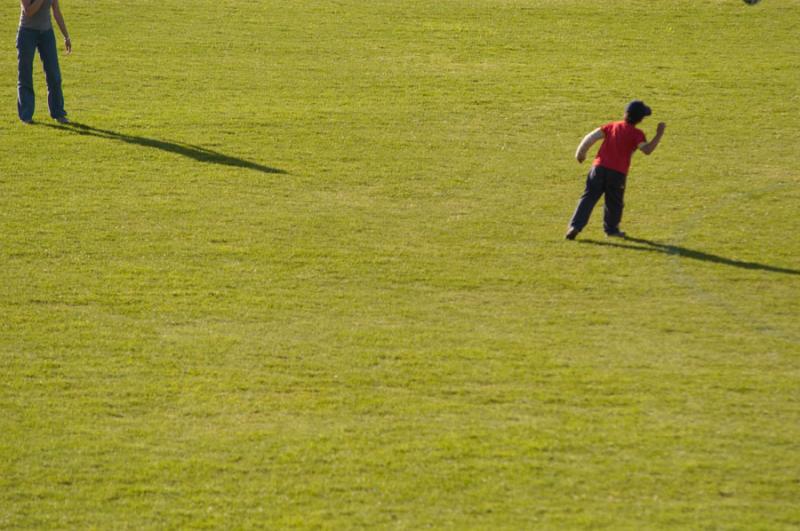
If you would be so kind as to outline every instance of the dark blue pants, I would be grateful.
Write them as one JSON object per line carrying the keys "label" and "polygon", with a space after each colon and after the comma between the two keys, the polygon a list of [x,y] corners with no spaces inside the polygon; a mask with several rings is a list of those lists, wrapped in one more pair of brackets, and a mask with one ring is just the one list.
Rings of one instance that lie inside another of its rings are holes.
{"label": "dark blue pants", "polygon": [[616,171],[600,166],[594,166],[588,175],[584,192],[573,215],[570,225],[579,231],[585,227],[589,220],[592,210],[601,196],[605,195],[604,222],[604,229],[607,234],[618,232],[624,206],[624,194],[626,179],[626,175]]}
{"label": "dark blue pants", "polygon": [[38,49],[45,73],[48,90],[48,102],[51,118],[60,118],[66,116],[62,87],[62,80],[58,60],[55,34],[53,30],[41,31],[24,28],[20,28],[17,37],[18,63],[18,113],[21,120],[28,121],[32,120],[35,108],[35,97],[33,83],[33,64],[35,52]]}

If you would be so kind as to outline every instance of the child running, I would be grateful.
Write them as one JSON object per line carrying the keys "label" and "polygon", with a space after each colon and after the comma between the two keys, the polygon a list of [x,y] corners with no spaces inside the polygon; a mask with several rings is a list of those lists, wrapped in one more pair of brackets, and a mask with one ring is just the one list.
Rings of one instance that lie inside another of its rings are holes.
{"label": "child running", "polygon": [[576,158],[579,163],[584,162],[588,150],[599,140],[603,141],[587,178],[585,190],[572,217],[565,238],[573,241],[587,224],[593,208],[601,196],[605,195],[604,220],[604,229],[608,237],[626,237],[619,227],[623,212],[625,184],[633,153],[638,149],[649,156],[657,147],[667,126],[662,121],[658,125],[655,137],[648,142],[644,133],[635,126],[652,113],[651,109],[641,100],[634,100],[627,105],[624,120],[610,123],[596,129],[584,137],[576,152]]}

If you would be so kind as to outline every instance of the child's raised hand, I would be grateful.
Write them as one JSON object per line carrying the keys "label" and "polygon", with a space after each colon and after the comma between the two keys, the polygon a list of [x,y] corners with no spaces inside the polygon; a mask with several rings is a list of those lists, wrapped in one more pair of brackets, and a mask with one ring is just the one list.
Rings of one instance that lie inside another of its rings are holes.
{"label": "child's raised hand", "polygon": [[666,128],[666,124],[664,122],[660,122],[657,126],[657,134],[659,135],[663,135],[663,132],[664,134]]}

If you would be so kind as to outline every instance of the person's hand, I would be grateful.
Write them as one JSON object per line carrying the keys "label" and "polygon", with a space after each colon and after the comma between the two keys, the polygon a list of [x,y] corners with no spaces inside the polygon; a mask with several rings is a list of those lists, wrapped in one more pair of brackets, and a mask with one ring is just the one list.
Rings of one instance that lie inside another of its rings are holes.
{"label": "person's hand", "polygon": [[72,50],[72,46],[71,39],[68,37],[66,37],[65,40],[65,46],[67,55],[71,54]]}
{"label": "person's hand", "polygon": [[657,126],[657,134],[659,135],[663,135],[663,132],[664,134],[666,128],[666,124],[664,122],[660,122]]}
{"label": "person's hand", "polygon": [[586,157],[585,156],[584,154],[578,154],[577,156],[576,154],[576,159],[579,163],[583,163],[584,162]]}

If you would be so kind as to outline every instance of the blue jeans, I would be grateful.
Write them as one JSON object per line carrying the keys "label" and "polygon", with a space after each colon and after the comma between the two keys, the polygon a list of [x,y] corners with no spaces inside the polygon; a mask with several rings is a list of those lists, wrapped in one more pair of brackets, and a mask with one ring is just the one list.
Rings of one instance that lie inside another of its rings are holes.
{"label": "blue jeans", "polygon": [[66,116],[62,87],[62,80],[58,60],[55,34],[53,30],[41,31],[25,28],[20,28],[17,36],[18,64],[18,113],[21,120],[28,121],[32,120],[35,107],[35,97],[33,83],[33,66],[34,56],[37,48],[43,64],[48,90],[48,103],[51,117],[56,119]]}
{"label": "blue jeans", "polygon": [[592,211],[601,196],[605,195],[604,222],[604,229],[607,234],[619,233],[619,225],[622,217],[624,206],[624,195],[626,180],[626,175],[602,166],[595,166],[590,171],[587,177],[585,190],[570,222],[570,226],[580,231],[586,226]]}

